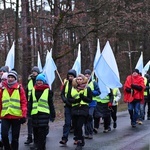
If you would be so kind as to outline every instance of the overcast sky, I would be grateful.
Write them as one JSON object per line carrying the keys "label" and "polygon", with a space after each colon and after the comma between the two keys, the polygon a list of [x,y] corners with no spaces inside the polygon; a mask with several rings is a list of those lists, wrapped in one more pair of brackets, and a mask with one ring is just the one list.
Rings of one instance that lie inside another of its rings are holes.
{"label": "overcast sky", "polygon": [[[3,9],[4,8],[3,1],[4,0],[0,0],[0,9]],[[10,2],[9,4],[10,0],[6,0],[6,7],[9,8],[10,6]],[[16,0],[12,0],[10,1],[14,2],[13,8],[16,9],[15,6],[16,8]],[[47,3],[47,0],[43,0],[43,1],[45,4],[46,5],[47,5],[47,9],[50,9],[48,7],[49,7]],[[19,0],[19,9],[21,12],[21,0]],[[36,1],[38,5],[38,1],[40,5],[41,0],[36,0]],[[31,0],[29,0],[29,1],[30,1]],[[43,6],[44,6],[44,5],[43,4]],[[46,7],[45,8],[46,10]]]}

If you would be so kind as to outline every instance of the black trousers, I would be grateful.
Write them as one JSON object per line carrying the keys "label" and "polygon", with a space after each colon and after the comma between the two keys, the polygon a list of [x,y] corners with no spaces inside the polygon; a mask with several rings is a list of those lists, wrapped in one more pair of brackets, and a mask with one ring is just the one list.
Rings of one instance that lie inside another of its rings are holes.
{"label": "black trousers", "polygon": [[84,141],[83,140],[83,129],[82,131],[83,125],[84,125],[87,118],[86,116],[79,115],[75,115],[73,116],[74,124],[74,135],[76,140]]}
{"label": "black trousers", "polygon": [[46,140],[47,130],[48,126],[43,126],[45,127],[33,127],[34,142],[36,146],[37,144],[37,149],[40,150],[45,150],[46,148]]}
{"label": "black trousers", "polygon": [[[19,148],[19,138],[21,123],[20,125],[20,120],[18,119],[2,119],[2,125],[1,129],[2,139],[4,145],[4,149],[7,150],[18,150]],[[9,131],[10,127],[12,131],[12,136],[11,147],[10,145],[8,135]]]}
{"label": "black trousers", "polygon": [[112,118],[115,123],[117,120],[117,104],[116,106],[112,106],[111,115]]}

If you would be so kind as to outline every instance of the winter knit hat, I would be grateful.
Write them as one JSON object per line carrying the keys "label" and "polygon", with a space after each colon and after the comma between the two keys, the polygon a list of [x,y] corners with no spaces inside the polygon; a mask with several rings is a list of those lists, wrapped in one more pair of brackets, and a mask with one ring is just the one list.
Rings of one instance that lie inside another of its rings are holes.
{"label": "winter knit hat", "polygon": [[43,83],[46,83],[46,79],[44,74],[40,73],[42,74],[38,74],[37,78],[36,76],[36,81],[41,80],[39,81],[43,81]]}
{"label": "winter knit hat", "polygon": [[40,71],[39,68],[36,66],[35,65],[32,69],[32,72],[37,72],[39,75]]}
{"label": "winter knit hat", "polygon": [[67,76],[68,78],[68,75],[74,75],[72,76],[76,77],[76,71],[74,69],[70,69],[68,72]]}
{"label": "winter knit hat", "polygon": [[8,66],[2,66],[0,69],[1,72],[8,72],[9,71],[8,68],[9,70]]}
{"label": "winter knit hat", "polygon": [[91,75],[91,73],[92,73],[90,69],[86,69],[84,73],[84,74],[88,74]]}
{"label": "winter knit hat", "polygon": [[8,76],[13,76],[17,81],[18,76],[17,72],[13,70],[11,70],[8,74]]}
{"label": "winter knit hat", "polygon": [[135,72],[139,74],[140,73],[138,69],[134,69],[133,73],[134,72]]}
{"label": "winter knit hat", "polygon": [[2,79],[7,79],[8,75],[8,73],[6,72],[4,72],[1,78]]}

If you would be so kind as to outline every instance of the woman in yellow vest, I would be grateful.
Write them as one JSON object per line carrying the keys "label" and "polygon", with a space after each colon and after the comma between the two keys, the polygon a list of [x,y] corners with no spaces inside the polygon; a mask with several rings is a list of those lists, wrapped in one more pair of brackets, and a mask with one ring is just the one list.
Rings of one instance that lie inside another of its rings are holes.
{"label": "woman in yellow vest", "polygon": [[36,83],[32,91],[31,97],[29,101],[29,112],[31,113],[33,130],[34,139],[34,143],[33,147],[30,148],[33,150],[45,150],[46,148],[46,138],[48,125],[50,120],[53,122],[55,118],[55,111],[53,103],[53,92],[50,90],[45,78],[44,74],[39,74],[36,78]]}
{"label": "woman in yellow vest", "polygon": [[72,117],[74,121],[74,136],[75,143],[73,144],[77,144],[76,150],[81,150],[85,143],[84,142],[83,129],[82,131],[83,125],[84,125],[89,113],[89,104],[92,100],[92,92],[90,88],[88,87],[87,86],[87,78],[82,74],[80,74],[76,77],[78,78],[73,79],[73,88],[71,89],[71,93],[70,98],[68,98],[69,101],[72,105]]}
{"label": "woman in yellow vest", "polygon": [[113,128],[116,128],[117,126],[117,110],[118,102],[121,98],[121,93],[119,89],[120,88],[114,88],[113,90],[112,88],[113,100],[111,112],[111,117],[113,121]]}
{"label": "woman in yellow vest", "polygon": [[[1,129],[2,139],[4,147],[5,150],[18,150],[19,148],[19,137],[21,125],[22,124],[26,122],[27,104],[27,102],[24,89],[23,88],[17,81],[18,75],[16,71],[13,70],[9,72],[8,75],[7,81],[4,81],[3,84],[2,88],[0,90],[0,117],[2,120],[2,127]],[[11,144],[10,146],[8,135],[9,131],[10,127],[12,131],[12,137]]]}

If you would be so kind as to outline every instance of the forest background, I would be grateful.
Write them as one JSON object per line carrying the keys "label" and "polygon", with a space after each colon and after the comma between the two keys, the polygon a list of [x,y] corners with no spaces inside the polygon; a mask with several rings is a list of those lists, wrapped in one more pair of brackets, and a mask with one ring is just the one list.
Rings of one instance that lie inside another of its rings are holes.
{"label": "forest background", "polygon": [[[66,78],[66,75],[69,69],[71,69],[77,56],[78,46],[79,42],[81,45],[81,50],[82,72],[88,68],[93,70],[93,63],[97,46],[97,39],[100,39],[100,48],[103,49],[107,41],[109,41],[115,56],[117,62],[121,80],[122,83],[124,83],[126,76],[131,73],[129,57],[128,53],[123,52],[129,50],[137,52],[131,54],[132,69],[134,68],[143,50],[144,66],[149,60],[150,34],[150,0],[14,0],[0,0],[0,65],[2,66],[5,64],[6,56],[12,45],[13,41],[15,41],[15,68],[19,74],[23,76],[23,85],[26,85],[28,76],[31,72],[31,68],[37,64],[37,55],[39,50],[42,63],[44,67],[47,50],[52,49],[52,56],[56,64],[59,73],[62,79]],[[53,84],[53,90],[60,90],[61,83],[57,75]],[[128,44],[128,43],[130,43],[130,48]]]}

